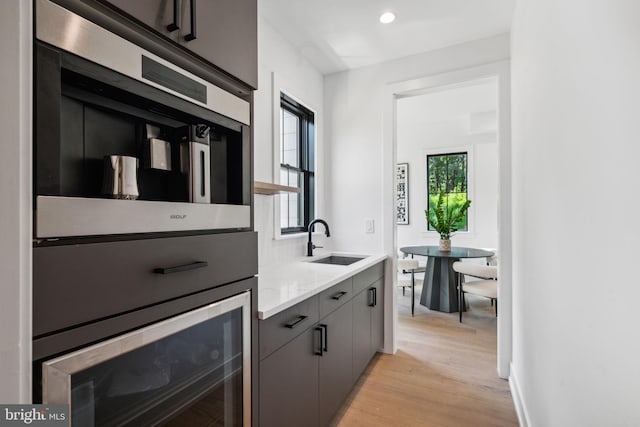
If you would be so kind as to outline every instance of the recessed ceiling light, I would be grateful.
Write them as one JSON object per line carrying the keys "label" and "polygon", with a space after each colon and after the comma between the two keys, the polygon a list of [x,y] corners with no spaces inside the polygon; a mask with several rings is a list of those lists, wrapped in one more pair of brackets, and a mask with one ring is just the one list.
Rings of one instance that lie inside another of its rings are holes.
{"label": "recessed ceiling light", "polygon": [[396,17],[394,13],[390,12],[385,12],[380,16],[379,21],[384,24],[386,24],[390,23],[394,21]]}

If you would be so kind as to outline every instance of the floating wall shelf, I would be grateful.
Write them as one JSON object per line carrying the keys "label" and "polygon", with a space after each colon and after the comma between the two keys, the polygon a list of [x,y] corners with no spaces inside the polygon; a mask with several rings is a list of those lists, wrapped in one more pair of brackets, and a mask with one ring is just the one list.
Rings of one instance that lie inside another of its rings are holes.
{"label": "floating wall shelf", "polygon": [[263,182],[259,181],[254,181],[254,194],[272,195],[280,193],[299,193],[300,189],[297,187],[293,187],[276,184]]}

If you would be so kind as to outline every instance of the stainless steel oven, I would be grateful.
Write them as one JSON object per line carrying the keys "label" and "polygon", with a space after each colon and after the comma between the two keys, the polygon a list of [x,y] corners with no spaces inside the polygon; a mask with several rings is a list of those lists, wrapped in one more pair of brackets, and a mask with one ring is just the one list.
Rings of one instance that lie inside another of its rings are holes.
{"label": "stainless steel oven", "polygon": [[142,233],[191,232],[202,230],[246,230],[251,228],[251,106],[249,100],[227,91],[83,17],[49,0],[35,0],[35,165],[34,196],[35,216],[34,236],[38,239],[55,239],[84,236],[122,235]]}
{"label": "stainless steel oven", "polygon": [[42,363],[42,403],[70,403],[71,426],[145,426],[158,425],[181,426],[240,426],[247,427],[251,425],[251,292],[245,292],[231,297],[73,352]]}

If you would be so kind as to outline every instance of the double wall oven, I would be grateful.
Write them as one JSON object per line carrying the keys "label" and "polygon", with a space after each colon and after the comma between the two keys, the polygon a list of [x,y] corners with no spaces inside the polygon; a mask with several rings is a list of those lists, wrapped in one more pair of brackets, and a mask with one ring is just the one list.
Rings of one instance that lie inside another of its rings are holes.
{"label": "double wall oven", "polygon": [[[257,240],[252,224],[252,195],[251,96],[239,96],[113,29],[125,25],[110,14],[88,8],[85,0],[35,0],[34,93],[35,97],[33,303],[34,402],[69,404],[73,426],[171,425],[180,426],[252,426],[257,362],[252,350],[256,339]],[[136,25],[125,23],[132,32]]]}

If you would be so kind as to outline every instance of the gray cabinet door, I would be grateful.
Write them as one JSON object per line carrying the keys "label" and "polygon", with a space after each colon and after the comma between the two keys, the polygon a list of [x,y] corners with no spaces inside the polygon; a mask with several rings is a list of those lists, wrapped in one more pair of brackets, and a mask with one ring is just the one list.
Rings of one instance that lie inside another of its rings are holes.
{"label": "gray cabinet door", "polygon": [[261,360],[268,356],[274,351],[313,325],[318,321],[318,307],[317,298],[314,296],[272,316],[265,320],[259,321],[260,353]]}
{"label": "gray cabinet door", "polygon": [[174,23],[174,0],[108,0],[106,1],[166,37],[177,43],[184,39],[189,30],[185,24],[189,21],[187,16],[189,5],[189,1],[184,1],[177,3],[180,7],[177,25],[179,28],[173,31],[169,31],[168,26]]}
{"label": "gray cabinet door", "polygon": [[[33,311],[38,314],[33,318],[33,333],[36,337],[119,314],[129,312],[151,304],[156,304],[230,283],[253,276],[258,273],[257,248],[257,232],[240,232],[126,241],[38,247],[33,249]],[[170,274],[160,274],[155,270],[199,264],[202,268],[190,269]]]}
{"label": "gray cabinet door", "polygon": [[353,381],[356,381],[366,367],[371,357],[371,309],[370,305],[372,292],[367,288],[356,295],[353,300]]}
{"label": "gray cabinet door", "polygon": [[371,309],[371,355],[373,356],[384,344],[384,296],[383,281],[381,278],[371,286],[375,288],[375,300],[374,305]]}
{"label": "gray cabinet door", "polygon": [[352,361],[352,302],[350,301],[320,321],[319,326],[324,329],[326,350],[319,359],[319,423],[321,427],[327,426],[344,401],[353,386]]}
{"label": "gray cabinet door", "polygon": [[[202,0],[198,1],[182,0],[106,0],[111,4],[157,32],[252,87],[257,89],[257,0]],[[174,3],[179,5],[178,28],[171,31],[167,28],[174,22]],[[191,19],[192,13],[191,4],[195,4],[194,22]],[[195,28],[196,37],[192,40],[190,36]]]}
{"label": "gray cabinet door", "polygon": [[318,356],[314,354],[319,342],[318,336],[320,332],[313,327],[305,332],[260,362],[260,383],[259,387],[260,423],[260,427],[298,427],[302,426],[317,427],[318,419]]}
{"label": "gray cabinet door", "polygon": [[184,46],[228,73],[253,87],[257,88],[257,0],[199,0],[197,4],[197,39],[185,42]]}

